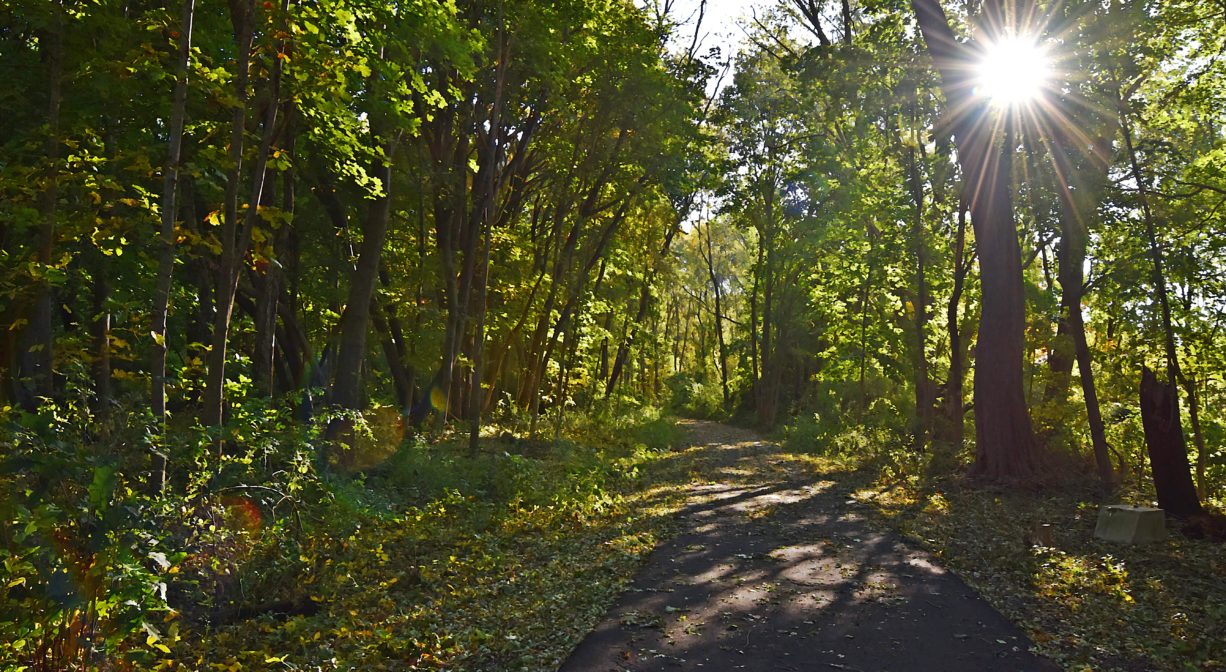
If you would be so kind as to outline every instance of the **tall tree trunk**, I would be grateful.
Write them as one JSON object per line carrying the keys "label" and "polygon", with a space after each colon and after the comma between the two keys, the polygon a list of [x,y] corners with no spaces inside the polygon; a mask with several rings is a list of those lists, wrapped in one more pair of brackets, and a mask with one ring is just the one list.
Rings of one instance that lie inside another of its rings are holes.
{"label": "tall tree trunk", "polygon": [[499,0],[498,11],[500,23],[497,44],[498,52],[494,98],[488,138],[490,162],[481,210],[479,214],[478,236],[481,241],[481,256],[477,270],[476,313],[474,324],[474,335],[472,375],[469,403],[469,455],[474,456],[478,455],[481,426],[481,419],[485,396],[482,392],[485,358],[486,321],[490,262],[496,201],[498,196],[497,184],[499,179],[494,167],[501,162],[503,151],[501,140],[504,97],[507,65],[509,54],[507,49],[503,5]]}
{"label": "tall tree trunk", "polygon": [[1199,498],[1203,500],[1208,494],[1208,489],[1206,481],[1207,453],[1207,448],[1199,417],[1199,405],[1197,391],[1197,379],[1186,375],[1183,381],[1188,400],[1190,419],[1193,431],[1193,437],[1197,450],[1197,457],[1195,465],[1195,472],[1196,490]]}
{"label": "tall tree trunk", "polygon": [[848,45],[852,44],[853,29],[852,28],[852,16],[850,4],[850,0],[842,0],[841,6],[842,8],[843,35],[843,40],[844,44]]}
{"label": "tall tree trunk", "polygon": [[753,266],[752,275],[752,285],[750,291],[750,321],[749,328],[752,386],[755,391],[761,378],[761,361],[759,335],[759,306],[760,280],[760,269],[763,263],[763,253],[760,244],[757,251],[757,263]]}
{"label": "tall tree trunk", "polygon": [[1099,476],[1105,488],[1112,488],[1115,484],[1116,476],[1110,461],[1109,448],[1105,433],[1105,424],[1101,413],[1092,366],[1092,356],[1088,344],[1082,313],[1078,310],[1070,314],[1070,329],[1074,339],[1076,356],[1091,435],[1093,451]]}
{"label": "tall tree trunk", "polygon": [[154,418],[160,425],[164,425],[166,416],[166,398],[167,320],[175,254],[175,217],[177,213],[176,200],[178,190],[183,132],[186,114],[195,0],[183,0],[181,7],[176,83],[173,97],[169,132],[167,160],[163,170],[163,188],[161,202],[161,222],[157,273],[152,314],[151,379],[150,402]]}
{"label": "tall tree trunk", "polygon": [[932,420],[932,406],[926,349],[928,313],[928,292],[926,274],[925,232],[923,227],[924,191],[915,150],[909,147],[906,152],[906,166],[914,208],[912,216],[911,235],[916,264],[915,270],[914,339],[914,396],[916,408],[913,430],[913,449],[919,451],[924,450]]}
{"label": "tall tree trunk", "polygon": [[1024,395],[1023,368],[1025,301],[1020,252],[1013,214],[1010,164],[1013,148],[1006,145],[987,105],[971,100],[967,66],[972,56],[956,40],[937,0],[912,0],[912,6],[929,52],[941,73],[942,87],[950,109],[961,115],[955,124],[955,138],[979,253],[982,294],[980,328],[976,348],[974,404],[975,408],[977,456],[971,474],[989,481],[1029,481],[1041,475],[1040,456]]}
{"label": "tall tree trunk", "polygon": [[[1185,438],[1183,433],[1178,394],[1178,382],[1182,377],[1177,351],[1169,298],[1165,279],[1163,255],[1156,231],[1156,225],[1149,198],[1149,182],[1140,164],[1134,144],[1126,96],[1122,93],[1118,98],[1120,126],[1133,178],[1137,187],[1152,265],[1151,277],[1160,305],[1167,373],[1167,381],[1161,385],[1148,369],[1143,369],[1142,388],[1143,421],[1147,403],[1151,406],[1150,413],[1160,424],[1154,426],[1146,425],[1146,442],[1150,453],[1155,485],[1159,492],[1159,504],[1172,515],[1181,516],[1200,513],[1200,504],[1192,485]],[[1166,496],[1169,505],[1163,504],[1162,488],[1169,490]],[[1153,379],[1147,383],[1146,375]]]}
{"label": "tall tree trunk", "polygon": [[730,396],[728,384],[728,360],[727,348],[724,336],[722,301],[722,288],[714,267],[714,260],[711,229],[712,223],[708,219],[704,259],[706,263],[709,279],[712,284],[713,289],[715,309],[714,316],[714,327],[717,335],[718,355],[719,359],[718,364],[721,382],[724,410],[728,409],[730,402]]}
{"label": "tall tree trunk", "polygon": [[334,378],[330,399],[332,403],[347,409],[358,409],[362,407],[361,374],[366,353],[366,338],[369,328],[371,307],[378,276],[382,253],[391,213],[392,164],[396,146],[395,140],[382,143],[385,156],[372,168],[371,175],[381,182],[382,193],[370,202],[363,227],[363,235],[356,267],[351,278],[346,306],[340,321],[340,334]]}
{"label": "tall tree trunk", "polygon": [[[52,24],[47,33],[39,36],[46,42],[45,53],[48,81],[47,134],[45,147],[47,170],[44,186],[40,195],[39,212],[42,221],[38,231],[36,258],[39,264],[51,264],[57,233],[61,149],[60,124],[62,100],[64,20],[62,2],[58,0],[54,3]],[[29,321],[23,333],[19,362],[20,368],[19,378],[27,378],[30,384],[29,393],[24,395],[23,406],[31,412],[37,408],[40,399],[54,396],[54,287],[46,278],[37,281],[33,294],[33,306]]]}
{"label": "tall tree trunk", "polygon": [[370,312],[372,324],[381,337],[380,342],[391,375],[399,409],[405,415],[412,406],[414,392],[413,373],[404,361],[402,344],[397,341],[398,326],[394,329],[389,322],[395,318],[384,310],[376,296],[372,298]]}
{"label": "tall tree trunk", "polygon": [[778,411],[773,402],[777,397],[777,392],[774,388],[780,378],[774,373],[779,364],[775,357],[777,348],[773,347],[775,270],[773,188],[764,197],[764,222],[759,240],[762,250],[759,256],[763,263],[760,273],[762,288],[761,317],[761,335],[759,347],[759,355],[761,376],[755,387],[755,406],[758,422],[765,427],[773,426]]}
{"label": "tall tree trunk", "polygon": [[861,416],[865,413],[868,403],[866,383],[867,355],[867,327],[869,320],[869,305],[874,267],[873,257],[874,247],[874,237],[870,235],[869,242],[870,246],[866,256],[869,261],[866,265],[864,278],[860,295],[860,339],[858,374],[858,405]]}
{"label": "tall tree trunk", "polygon": [[[1056,344],[1049,362],[1054,378],[1047,399],[1065,399],[1072,362],[1067,352],[1070,341],[1079,372],[1097,470],[1104,488],[1114,487],[1115,474],[1111,464],[1105,429],[1098,398],[1082,310],[1084,290],[1084,266],[1090,223],[1096,216],[1097,204],[1108,182],[1108,163],[1100,156],[1089,156],[1090,165],[1078,170],[1073,157],[1062,148],[1076,146],[1070,137],[1052,151],[1058,174],[1061,207],[1060,211],[1061,241],[1058,250],[1058,277],[1061,288],[1061,312]],[[1099,138],[1096,149],[1105,155],[1110,145],[1110,139]]]}
{"label": "tall tree trunk", "polygon": [[229,331],[241,268],[244,263],[252,231],[258,216],[258,208],[253,206],[261,202],[265,181],[268,156],[273,137],[278,105],[281,58],[273,58],[271,83],[261,141],[254,166],[250,173],[251,183],[247,210],[240,225],[238,210],[243,151],[249,98],[250,54],[253,43],[256,3],[252,0],[245,4],[237,3],[232,5],[236,42],[236,102],[231,123],[230,156],[231,165],[226,183],[219,273],[215,297],[215,311],[201,421],[207,426],[219,427],[224,423],[225,375]]}
{"label": "tall tree trunk", "polygon": [[942,422],[937,425],[935,438],[960,450],[964,440],[964,414],[963,389],[964,385],[962,336],[960,330],[959,309],[969,263],[965,260],[967,211],[964,203],[959,201],[953,265],[953,286],[946,310],[946,322],[949,341],[949,358],[948,375],[944,392]]}
{"label": "tall tree trunk", "polygon": [[[276,228],[272,235],[271,257],[258,263],[252,282],[257,292],[255,318],[255,348],[252,354],[253,380],[259,393],[268,398],[274,398],[278,393],[277,322],[284,278],[282,259],[282,248],[287,246],[295,207],[294,174],[291,169],[281,174],[282,195],[281,210],[290,222]],[[285,150],[292,157],[294,149],[293,110],[292,101],[284,104]],[[271,188],[266,199],[270,206],[274,200]]]}

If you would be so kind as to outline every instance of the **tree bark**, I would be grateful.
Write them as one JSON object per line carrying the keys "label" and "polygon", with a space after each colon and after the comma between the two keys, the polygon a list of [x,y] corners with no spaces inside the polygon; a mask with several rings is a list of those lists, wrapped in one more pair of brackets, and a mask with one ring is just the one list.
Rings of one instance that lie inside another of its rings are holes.
{"label": "tree bark", "polygon": [[968,264],[965,259],[966,237],[966,206],[960,201],[958,208],[953,269],[953,286],[946,310],[946,322],[949,341],[949,368],[944,392],[942,422],[936,426],[935,438],[960,449],[964,440],[964,413],[963,396],[964,380],[963,363],[964,357],[959,319],[959,308],[964,287]]}
{"label": "tree bark", "polygon": [[[1149,198],[1149,185],[1135,149],[1126,98],[1121,94],[1118,98],[1120,126],[1133,177],[1136,182],[1152,264],[1152,280],[1160,305],[1167,373],[1167,382],[1161,386],[1147,368],[1142,370],[1142,405],[1143,423],[1147,404],[1154,422],[1146,423],[1146,443],[1150,453],[1155,485],[1159,492],[1159,503],[1170,515],[1185,516],[1200,512],[1200,504],[1191,480],[1186,443],[1182,428],[1177,385],[1182,376],[1178,358],[1168,293],[1165,279],[1163,255],[1157,236],[1156,225]],[[1164,487],[1169,505],[1162,503]],[[1150,379],[1147,384],[1146,373]]]}
{"label": "tree bark", "polygon": [[371,175],[381,182],[382,194],[370,201],[363,227],[363,235],[356,267],[351,278],[346,306],[340,321],[340,334],[334,378],[330,398],[331,403],[347,409],[360,409],[362,405],[361,374],[366,353],[366,337],[368,333],[372,303],[391,211],[392,169],[395,141],[382,143],[385,156],[372,168]]}
{"label": "tree bark", "polygon": [[955,122],[954,135],[978,247],[982,293],[980,328],[976,348],[974,397],[977,453],[972,475],[988,481],[1030,481],[1042,475],[1040,457],[1024,395],[1023,370],[1025,303],[1020,250],[1013,214],[1010,169],[1012,148],[1006,146],[986,104],[971,99],[967,67],[972,55],[957,42],[937,0],[911,0],[927,47],[941,75],[942,88],[950,108],[960,116]]}
{"label": "tree bark", "polygon": [[151,377],[150,402],[155,421],[164,426],[166,415],[167,318],[175,257],[175,217],[177,213],[176,200],[178,189],[183,135],[186,113],[195,0],[183,0],[180,15],[180,32],[175,91],[173,95],[166,163],[164,167],[157,276],[155,286],[152,316]]}
{"label": "tree bark", "polygon": [[1197,393],[1197,382],[1195,378],[1185,376],[1183,381],[1188,400],[1189,411],[1194,443],[1197,449],[1197,457],[1195,467],[1195,473],[1196,491],[1199,498],[1204,499],[1208,494],[1208,489],[1206,481],[1207,448],[1199,417],[1199,405]]}
{"label": "tree bark", "polygon": [[[489,170],[479,217],[478,231],[481,242],[481,256],[477,270],[476,307],[471,388],[469,395],[469,419],[470,423],[469,454],[474,457],[478,454],[482,414],[485,396],[482,392],[485,358],[486,321],[490,262],[497,195],[498,176],[492,164]],[[503,152],[501,139],[503,110],[509,53],[506,42],[505,21],[501,0],[498,9],[500,22],[497,45],[498,49],[495,88],[488,138],[490,161],[495,165],[500,163]]]}
{"label": "tree bark", "polygon": [[711,229],[712,223],[708,220],[704,259],[707,267],[709,280],[712,284],[715,308],[714,317],[714,327],[716,331],[722,392],[724,409],[728,410],[730,402],[730,395],[728,383],[728,358],[726,342],[724,336],[722,304],[722,288],[714,267],[714,260]]}
{"label": "tree bark", "polygon": [[851,46],[853,33],[852,24],[852,16],[850,4],[850,0],[842,0],[841,6],[842,8],[843,34],[843,43]]}
{"label": "tree bark", "polygon": [[916,299],[914,305],[915,342],[913,347],[914,379],[913,383],[916,408],[913,430],[913,449],[917,451],[924,450],[932,420],[932,407],[926,350],[928,311],[928,292],[926,274],[926,254],[923,222],[924,192],[915,150],[910,147],[906,153],[906,166],[914,208],[912,216],[911,235],[916,262],[915,273],[915,285]]}
{"label": "tree bark", "polygon": [[[63,73],[64,27],[62,2],[56,1],[53,8],[52,25],[46,34],[40,35],[46,45],[45,57],[47,61],[48,91],[46,152],[47,170],[44,186],[40,195],[39,212],[42,223],[38,230],[36,258],[40,265],[51,264],[57,233],[61,149],[60,124],[62,101]],[[32,312],[21,338],[18,378],[26,378],[30,385],[29,390],[22,389],[22,404],[28,412],[36,410],[43,399],[54,396],[54,288],[49,280],[42,278],[37,281],[33,290]]]}
{"label": "tree bark", "polygon": [[[224,422],[225,374],[229,331],[240,273],[258,215],[256,204],[261,202],[265,182],[268,157],[275,132],[282,58],[273,58],[269,98],[266,108],[261,140],[251,174],[251,186],[248,200],[249,206],[240,225],[238,209],[238,195],[242,173],[242,157],[249,97],[250,55],[254,35],[255,1],[249,0],[245,5],[234,3],[234,18],[237,56],[235,89],[237,101],[231,125],[231,167],[226,186],[220,269],[215,299],[216,310],[208,360],[208,373],[201,419],[206,426],[220,427]],[[282,9],[289,0],[283,0]]]}
{"label": "tree bark", "polygon": [[1140,399],[1142,422],[1159,506],[1169,515],[1179,518],[1184,518],[1201,513],[1202,509],[1191,476],[1185,440],[1180,422],[1178,401],[1174,381],[1160,382],[1148,367],[1143,367],[1140,389]]}
{"label": "tree bark", "polygon": [[[1065,399],[1072,363],[1067,352],[1070,340],[1079,372],[1097,470],[1104,488],[1114,487],[1116,477],[1110,459],[1103,420],[1099,403],[1082,310],[1084,291],[1084,264],[1089,233],[1088,223],[1094,219],[1098,202],[1108,182],[1108,165],[1104,158],[1089,156],[1090,165],[1077,170],[1071,148],[1076,146],[1071,138],[1061,138],[1060,145],[1052,150],[1059,178],[1061,241],[1058,251],[1058,277],[1061,288],[1061,312],[1056,344],[1049,362],[1053,375],[1051,393],[1046,395],[1048,399]],[[1110,139],[1100,138],[1096,143],[1104,155],[1110,146]]]}

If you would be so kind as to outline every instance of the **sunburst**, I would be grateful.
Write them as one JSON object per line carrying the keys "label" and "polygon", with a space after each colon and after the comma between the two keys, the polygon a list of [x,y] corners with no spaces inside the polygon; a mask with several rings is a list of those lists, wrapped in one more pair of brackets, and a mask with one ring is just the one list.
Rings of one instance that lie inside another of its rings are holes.
{"label": "sunburst", "polygon": [[1041,102],[1053,76],[1051,60],[1045,47],[1035,39],[1025,35],[1005,35],[985,45],[982,55],[975,69],[974,91],[977,96],[985,97],[995,106],[1007,108],[1032,105]]}

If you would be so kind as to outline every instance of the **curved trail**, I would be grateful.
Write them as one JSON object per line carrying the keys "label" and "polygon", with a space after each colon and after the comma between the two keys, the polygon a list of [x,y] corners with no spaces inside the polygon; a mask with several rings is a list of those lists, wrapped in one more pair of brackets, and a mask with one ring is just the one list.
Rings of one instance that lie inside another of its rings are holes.
{"label": "curved trail", "polygon": [[714,423],[687,422],[702,475],[716,482],[690,486],[689,504],[680,512],[681,531],[653,552],[633,583],[560,668],[562,672],[674,670],[854,671],[1059,670],[1057,666],[1030,653],[1028,638],[955,575],[937,566],[932,557],[896,537],[871,528],[837,482],[822,479],[810,464],[750,432]]}

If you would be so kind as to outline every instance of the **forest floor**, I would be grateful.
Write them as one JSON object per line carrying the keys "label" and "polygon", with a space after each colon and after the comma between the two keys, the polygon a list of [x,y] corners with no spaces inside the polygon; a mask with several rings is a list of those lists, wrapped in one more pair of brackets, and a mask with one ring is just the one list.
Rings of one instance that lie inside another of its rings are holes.
{"label": "forest floor", "polygon": [[678,533],[656,548],[627,591],[562,666],[562,672],[676,669],[681,670],[1059,670],[1054,664],[1031,653],[1028,638],[954,574],[939,567],[931,555],[895,535],[871,527],[867,506],[852,498],[856,479],[829,472],[821,462],[788,452],[750,432],[713,423],[692,421],[684,423],[691,434],[690,468],[704,477],[688,485],[688,501],[678,514]]}
{"label": "forest floor", "polygon": [[[646,416],[578,429],[579,441],[529,441],[501,435],[488,438],[475,456],[458,440],[403,447],[386,464],[359,477],[329,480],[326,496],[284,539],[268,534],[241,558],[251,558],[237,584],[257,607],[277,597],[312,607],[284,613],[249,608],[210,628],[184,627],[165,662],[168,669],[436,670],[602,672],[606,670],[1005,670],[1148,671],[1226,670],[1226,546],[1188,539],[1174,531],[1164,543],[1121,547],[1092,538],[1099,495],[1072,487],[1032,492],[999,491],[969,483],[954,464],[933,470],[934,456],[871,446],[847,456],[832,455],[825,439],[779,442],[717,423]],[[1052,525],[1052,538],[1036,546],[1026,533],[1042,522]],[[1142,503],[1153,494],[1126,492],[1115,495],[1128,503]]]}

